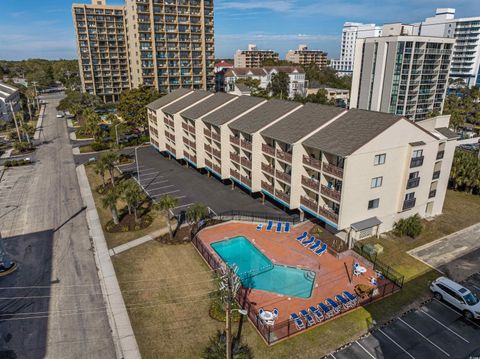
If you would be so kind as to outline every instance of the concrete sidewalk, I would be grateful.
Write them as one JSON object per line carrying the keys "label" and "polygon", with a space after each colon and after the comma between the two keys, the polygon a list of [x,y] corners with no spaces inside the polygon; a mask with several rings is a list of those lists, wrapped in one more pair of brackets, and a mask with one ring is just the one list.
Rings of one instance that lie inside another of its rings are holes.
{"label": "concrete sidewalk", "polygon": [[86,217],[89,228],[89,233],[92,240],[95,251],[95,259],[103,295],[108,310],[107,311],[115,345],[117,358],[126,359],[141,359],[141,357],[138,346],[130,321],[111,259],[94,201],[85,170],[85,167],[82,165],[77,168],[77,175],[81,194],[86,210]]}
{"label": "concrete sidewalk", "polygon": [[34,136],[35,141],[40,139],[40,134],[43,128],[43,122],[45,114],[45,110],[46,106],[42,104],[39,113],[39,117],[36,126],[36,130]]}

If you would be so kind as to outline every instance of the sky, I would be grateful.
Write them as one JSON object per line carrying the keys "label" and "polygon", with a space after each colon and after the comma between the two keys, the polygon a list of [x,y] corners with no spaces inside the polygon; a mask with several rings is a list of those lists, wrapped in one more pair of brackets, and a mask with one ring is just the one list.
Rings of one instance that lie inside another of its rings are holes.
{"label": "sky", "polygon": [[[406,23],[420,21],[429,16],[433,16],[437,7],[449,7],[456,8],[456,17],[480,16],[480,0],[245,0],[214,0],[215,22],[215,49],[217,58],[232,58],[235,50],[246,48],[247,44],[254,43],[260,48],[277,50],[283,59],[289,49],[297,48],[299,44],[306,44],[312,49],[319,49],[328,52],[330,58],[337,58],[340,46],[340,39],[343,23],[347,21],[382,24],[392,22],[402,22]],[[0,0],[0,59],[14,60],[32,58],[60,59],[76,59],[75,40],[71,11],[71,3],[76,2],[91,2],[87,0]],[[122,4],[123,0],[106,0],[110,4]]]}

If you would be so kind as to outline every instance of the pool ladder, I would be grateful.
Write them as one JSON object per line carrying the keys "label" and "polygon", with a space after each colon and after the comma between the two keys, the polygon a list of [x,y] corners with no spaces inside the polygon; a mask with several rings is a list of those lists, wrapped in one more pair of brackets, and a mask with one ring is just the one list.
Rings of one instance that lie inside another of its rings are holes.
{"label": "pool ladder", "polygon": [[306,279],[313,282],[313,281],[315,278],[315,272],[311,271],[305,271],[304,276]]}

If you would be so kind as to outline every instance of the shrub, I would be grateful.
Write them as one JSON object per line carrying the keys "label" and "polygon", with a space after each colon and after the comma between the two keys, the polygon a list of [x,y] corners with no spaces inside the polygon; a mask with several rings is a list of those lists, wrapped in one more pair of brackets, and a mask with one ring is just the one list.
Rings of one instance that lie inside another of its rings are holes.
{"label": "shrub", "polygon": [[404,219],[400,219],[399,221],[394,224],[394,233],[398,236],[408,236],[414,238],[421,234],[423,227],[421,218],[419,214],[415,214],[415,215]]}
{"label": "shrub", "polygon": [[97,142],[95,142],[91,144],[91,148],[95,151],[101,151],[106,150],[110,148],[109,144],[105,143]]}

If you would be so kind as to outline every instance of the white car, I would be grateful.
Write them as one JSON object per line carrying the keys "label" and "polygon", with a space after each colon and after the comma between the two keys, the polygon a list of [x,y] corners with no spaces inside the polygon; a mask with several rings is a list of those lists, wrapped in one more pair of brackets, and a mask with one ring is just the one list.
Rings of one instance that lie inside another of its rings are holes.
{"label": "white car", "polygon": [[59,118],[63,118],[64,115],[61,113],[57,113],[56,117]]}
{"label": "white car", "polygon": [[461,311],[466,318],[471,320],[474,319],[480,319],[480,300],[471,291],[457,283],[445,277],[440,277],[431,283],[430,288],[436,299],[445,301],[452,305]]}

